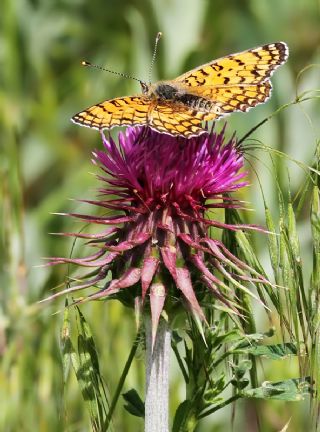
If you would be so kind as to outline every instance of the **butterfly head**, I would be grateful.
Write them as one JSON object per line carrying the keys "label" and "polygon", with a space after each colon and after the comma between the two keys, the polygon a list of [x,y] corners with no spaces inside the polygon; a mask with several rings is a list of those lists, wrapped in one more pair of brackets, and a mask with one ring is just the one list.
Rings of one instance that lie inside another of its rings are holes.
{"label": "butterfly head", "polygon": [[142,91],[143,94],[146,95],[149,93],[149,87],[145,82],[141,81],[140,82],[140,83]]}

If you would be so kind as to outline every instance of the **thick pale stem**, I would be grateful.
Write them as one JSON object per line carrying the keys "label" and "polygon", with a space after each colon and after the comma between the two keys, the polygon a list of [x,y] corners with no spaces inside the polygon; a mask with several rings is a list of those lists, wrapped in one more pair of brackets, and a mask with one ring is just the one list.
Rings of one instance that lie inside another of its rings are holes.
{"label": "thick pale stem", "polygon": [[171,333],[168,324],[164,319],[160,319],[154,345],[152,350],[152,325],[150,317],[145,317],[146,346],[146,388],[145,411],[145,432],[169,432],[169,417],[168,413],[169,403],[169,362],[171,339]]}

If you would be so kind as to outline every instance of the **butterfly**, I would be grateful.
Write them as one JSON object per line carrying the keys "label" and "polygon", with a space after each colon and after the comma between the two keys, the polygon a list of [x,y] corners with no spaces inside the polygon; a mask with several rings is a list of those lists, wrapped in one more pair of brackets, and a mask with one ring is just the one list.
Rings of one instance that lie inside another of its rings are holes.
{"label": "butterfly", "polygon": [[99,130],[110,129],[116,126],[131,126],[146,125],[161,133],[188,138],[201,134],[204,130],[202,126],[203,121],[215,120],[227,114],[237,111],[246,112],[251,108],[268,100],[271,94],[272,87],[270,78],[276,68],[285,62],[288,56],[288,47],[283,41],[264,45],[238,53],[229,55],[210,62],[185,73],[174,80],[160,81],[149,85],[141,81],[142,95],[120,97],[104,101],[88,108],[74,115],[71,120],[80,125]]}

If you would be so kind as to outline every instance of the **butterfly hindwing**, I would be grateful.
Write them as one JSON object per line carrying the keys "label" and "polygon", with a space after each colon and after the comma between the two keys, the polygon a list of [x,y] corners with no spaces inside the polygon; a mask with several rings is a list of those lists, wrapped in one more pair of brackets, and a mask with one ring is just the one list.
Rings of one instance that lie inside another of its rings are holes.
{"label": "butterfly hindwing", "polygon": [[155,130],[175,136],[181,135],[185,137],[189,137],[198,135],[204,132],[201,123],[205,118],[206,114],[202,112],[196,112],[192,109],[184,105],[172,103],[158,103],[151,112],[149,125]]}
{"label": "butterfly hindwing", "polygon": [[[271,96],[271,83],[269,80],[263,83],[255,85],[247,85],[243,87],[237,85],[224,87],[214,86],[201,86],[186,89],[195,97],[202,100],[205,108],[204,111],[215,112],[218,118],[224,114],[236,111],[240,111],[244,112],[260,103],[264,103]],[[199,107],[202,105],[199,102]]]}

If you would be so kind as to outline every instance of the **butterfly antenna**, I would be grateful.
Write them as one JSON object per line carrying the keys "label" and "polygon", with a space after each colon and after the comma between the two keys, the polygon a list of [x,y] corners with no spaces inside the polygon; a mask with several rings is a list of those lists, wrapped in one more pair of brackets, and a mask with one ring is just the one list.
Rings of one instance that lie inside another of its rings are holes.
{"label": "butterfly antenna", "polygon": [[162,35],[162,33],[160,32],[158,32],[156,38],[153,53],[151,64],[149,70],[149,74],[148,76],[149,80],[150,85],[151,83],[151,75],[152,71],[156,56],[158,43]]}
{"label": "butterfly antenna", "polygon": [[139,79],[130,75],[115,71],[107,69],[98,65],[93,64],[87,61],[82,61],[81,63],[82,65],[87,67],[91,67],[108,72],[122,77],[125,78],[135,80],[139,82],[141,84],[142,81]]}

